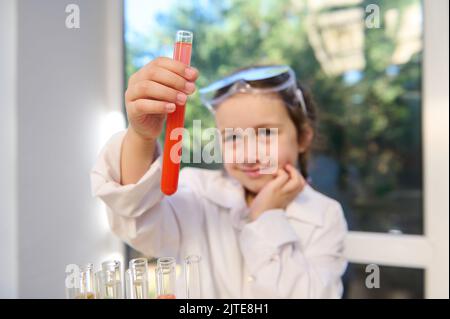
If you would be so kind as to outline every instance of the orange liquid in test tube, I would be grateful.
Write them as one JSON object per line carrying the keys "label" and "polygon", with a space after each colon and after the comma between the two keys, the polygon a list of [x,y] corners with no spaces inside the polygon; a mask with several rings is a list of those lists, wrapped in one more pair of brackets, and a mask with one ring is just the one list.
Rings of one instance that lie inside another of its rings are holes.
{"label": "orange liquid in test tube", "polygon": [[[175,193],[177,189],[182,152],[181,145],[182,138],[181,134],[177,134],[176,138],[171,138],[171,134],[173,130],[183,128],[184,126],[185,109],[186,105],[181,105],[177,104],[176,111],[167,115],[163,161],[162,168],[161,191],[167,195],[171,195]],[[190,66],[191,58],[193,34],[188,31],[178,31],[177,33],[173,59]],[[178,152],[172,151],[175,145],[180,146]]]}
{"label": "orange liquid in test tube", "polygon": [[168,295],[161,295],[156,298],[158,299],[176,299],[176,296],[172,294]]}

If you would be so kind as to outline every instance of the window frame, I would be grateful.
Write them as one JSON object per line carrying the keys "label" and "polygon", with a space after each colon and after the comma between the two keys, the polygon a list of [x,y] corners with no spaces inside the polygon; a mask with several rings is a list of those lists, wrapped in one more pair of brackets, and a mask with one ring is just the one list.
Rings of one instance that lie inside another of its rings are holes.
{"label": "window frame", "polygon": [[449,115],[448,70],[449,66],[448,33],[448,1],[424,0],[423,5],[424,46],[422,88],[422,127],[423,171],[424,177],[423,192],[424,200],[423,209],[424,235],[395,234],[352,231],[347,236],[345,248],[345,254],[350,262],[369,264],[373,263],[381,265],[411,268],[423,268],[425,272],[425,298],[449,298],[449,148]]}

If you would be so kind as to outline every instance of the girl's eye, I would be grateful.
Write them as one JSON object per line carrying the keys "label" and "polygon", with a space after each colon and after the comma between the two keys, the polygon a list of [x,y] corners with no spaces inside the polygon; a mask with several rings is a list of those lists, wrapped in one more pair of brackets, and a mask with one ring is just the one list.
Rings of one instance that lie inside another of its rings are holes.
{"label": "girl's eye", "polygon": [[261,129],[262,128],[258,129],[258,134],[262,136],[267,136],[276,135],[276,130],[273,130],[269,128],[265,128]]}
{"label": "girl's eye", "polygon": [[225,142],[234,142],[238,140],[239,138],[239,136],[235,134],[228,134],[230,135],[226,135],[225,138]]}

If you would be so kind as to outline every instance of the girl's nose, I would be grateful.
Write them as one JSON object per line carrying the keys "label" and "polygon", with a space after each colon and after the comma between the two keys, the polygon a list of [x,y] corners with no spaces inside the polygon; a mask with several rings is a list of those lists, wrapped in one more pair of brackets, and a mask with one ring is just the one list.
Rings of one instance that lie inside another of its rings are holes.
{"label": "girl's nose", "polygon": [[256,164],[258,159],[257,153],[257,149],[247,148],[244,158],[245,158],[245,163],[248,164]]}

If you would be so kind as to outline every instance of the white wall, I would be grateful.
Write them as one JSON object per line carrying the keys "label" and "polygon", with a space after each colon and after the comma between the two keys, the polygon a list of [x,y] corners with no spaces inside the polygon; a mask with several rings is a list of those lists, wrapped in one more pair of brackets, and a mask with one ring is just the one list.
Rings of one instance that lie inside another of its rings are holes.
{"label": "white wall", "polygon": [[[7,144],[9,152],[6,162],[0,162],[1,173],[10,173],[7,167],[16,165],[17,179],[17,201],[2,206],[1,225],[4,221],[13,226],[10,231],[1,235],[1,255],[5,250],[14,261],[0,260],[1,270],[4,266],[12,274],[17,273],[17,281],[9,280],[6,274],[0,272],[0,295],[14,297],[3,284],[5,277],[10,285],[16,285],[19,298],[64,298],[64,265],[71,263],[99,263],[112,255],[123,254],[123,245],[111,235],[106,224],[106,218],[99,203],[91,197],[89,174],[99,148],[100,134],[108,111],[120,108],[122,63],[121,0],[38,0],[10,0],[17,3],[17,103],[8,103],[7,112],[2,106],[0,119],[8,122],[8,131],[2,132],[1,149]],[[81,29],[67,29],[65,8],[68,3],[78,4],[81,11]],[[0,184],[1,196],[7,196],[4,192],[14,180],[14,176],[8,176],[7,181]],[[2,46],[6,40],[3,25],[8,23],[3,20],[5,0],[1,0]],[[10,65],[15,58],[1,55],[0,64]],[[4,118],[4,112],[12,119],[15,113],[17,117],[16,128]],[[2,73],[1,86],[10,78]],[[10,145],[17,134],[17,143]]]}
{"label": "white wall", "polygon": [[16,80],[16,47],[15,43],[16,37],[16,0],[0,0],[0,298],[13,298],[17,296],[17,239],[16,182],[16,116],[16,96],[15,92]]}

